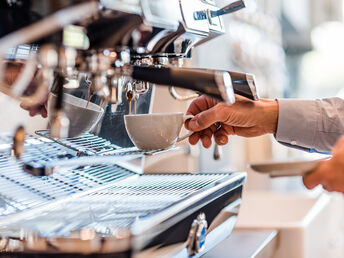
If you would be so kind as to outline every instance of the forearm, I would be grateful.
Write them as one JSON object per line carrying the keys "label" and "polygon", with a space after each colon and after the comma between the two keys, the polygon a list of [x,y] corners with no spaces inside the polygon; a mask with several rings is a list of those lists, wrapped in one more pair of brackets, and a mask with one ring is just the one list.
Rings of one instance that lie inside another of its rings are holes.
{"label": "forearm", "polygon": [[344,100],[339,98],[328,98],[330,99],[316,100],[291,100],[282,99],[278,100],[279,104],[279,115],[276,134],[276,139],[281,142],[310,149],[313,148],[317,150],[326,152],[330,151],[340,136],[344,134]]}

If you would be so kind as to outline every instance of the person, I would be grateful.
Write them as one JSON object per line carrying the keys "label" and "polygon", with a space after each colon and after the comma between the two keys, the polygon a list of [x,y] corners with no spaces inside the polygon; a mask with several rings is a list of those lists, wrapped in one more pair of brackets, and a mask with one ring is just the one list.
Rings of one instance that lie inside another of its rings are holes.
{"label": "person", "polygon": [[228,135],[236,135],[246,137],[253,137],[268,134],[273,134],[277,141],[285,145],[311,152],[330,152],[332,149],[332,159],[322,162],[315,170],[303,177],[303,182],[309,190],[320,184],[328,191],[335,191],[344,193],[344,137],[344,100],[339,98],[332,98],[313,100],[304,100],[286,99],[270,100],[262,99],[258,101],[252,101],[240,96],[236,96],[236,102],[232,105],[227,105],[224,103],[204,95],[191,102],[186,114],[194,115],[194,118],[185,122],[185,127],[194,132],[189,138],[190,144],[195,145],[200,140],[205,148],[209,148],[212,143],[212,135],[217,145],[223,145],[228,144]]}

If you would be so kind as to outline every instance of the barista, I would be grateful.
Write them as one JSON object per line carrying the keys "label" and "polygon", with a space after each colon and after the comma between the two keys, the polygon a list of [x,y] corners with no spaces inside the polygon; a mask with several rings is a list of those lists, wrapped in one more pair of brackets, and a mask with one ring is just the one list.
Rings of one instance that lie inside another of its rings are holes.
{"label": "barista", "polygon": [[186,122],[186,128],[195,132],[189,138],[189,142],[194,145],[200,140],[205,148],[210,148],[212,136],[214,136],[215,142],[219,145],[223,145],[228,144],[228,135],[237,135],[247,137],[253,137],[268,134],[274,134],[275,138],[281,143],[285,145],[312,152],[330,152],[332,149],[332,159],[322,162],[314,171],[303,178],[304,183],[307,188],[311,189],[320,184],[328,191],[336,191],[344,193],[344,138],[340,138],[344,133],[344,100],[339,98],[332,98],[316,100],[299,100],[289,99],[267,100],[252,101],[240,96],[236,96],[236,103],[230,106],[206,96],[202,96],[193,101],[188,109],[187,114],[191,114],[196,117]]}

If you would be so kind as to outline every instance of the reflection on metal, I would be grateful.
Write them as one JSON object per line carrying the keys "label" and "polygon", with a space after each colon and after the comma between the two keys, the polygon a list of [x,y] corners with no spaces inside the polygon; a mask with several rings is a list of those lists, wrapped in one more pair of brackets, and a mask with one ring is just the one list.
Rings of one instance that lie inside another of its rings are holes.
{"label": "reflection on metal", "polygon": [[18,159],[20,158],[24,151],[25,133],[26,135],[25,130],[23,126],[19,126],[16,130],[13,139],[12,154]]}
{"label": "reflection on metal", "polygon": [[184,101],[196,98],[200,96],[200,94],[196,93],[185,96],[180,95],[173,86],[170,86],[169,89],[169,91],[172,97],[177,100],[182,101]]}
{"label": "reflection on metal", "polygon": [[213,155],[214,160],[220,160],[222,156],[222,149],[220,145],[219,147],[219,145],[215,143]]}

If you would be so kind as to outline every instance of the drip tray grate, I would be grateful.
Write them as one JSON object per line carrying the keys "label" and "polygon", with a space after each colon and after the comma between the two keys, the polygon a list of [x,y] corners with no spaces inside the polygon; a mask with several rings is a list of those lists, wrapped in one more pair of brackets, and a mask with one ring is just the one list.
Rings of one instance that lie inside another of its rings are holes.
{"label": "drip tray grate", "polygon": [[36,134],[45,138],[49,140],[57,143],[62,146],[64,146],[71,150],[75,151],[78,156],[85,155],[98,155],[102,156],[105,155],[122,156],[139,154],[144,155],[152,155],[163,152],[178,149],[178,147],[173,147],[166,149],[147,151],[138,150],[136,147],[127,148],[123,148],[113,144],[107,140],[95,135],[88,133],[86,133],[78,137],[74,138],[59,139],[55,138],[50,138],[49,130],[37,130]]}
{"label": "drip tray grate", "polygon": [[231,175],[226,174],[200,174],[194,175],[181,174],[177,175],[147,175],[135,176],[115,183],[93,192],[82,195],[83,196],[72,197],[56,204],[32,210],[10,223],[0,225],[0,232],[13,232],[20,224],[20,228],[28,232],[34,232],[42,237],[68,237],[74,232],[79,232],[85,228],[92,230],[102,236],[107,237],[112,236],[119,230],[123,230],[129,227],[138,219],[155,213],[201,190],[213,185],[217,182]]}
{"label": "drip tray grate", "polygon": [[53,141],[47,139],[30,136],[26,137],[25,145],[25,150],[20,160],[17,160],[11,156],[12,135],[8,134],[0,134],[0,165],[0,218],[7,215],[45,204],[45,203],[78,193],[109,183],[116,181],[135,175],[134,173],[117,165],[105,166],[104,165],[90,166],[74,169],[65,169],[46,177],[36,177],[29,174],[23,170],[23,164],[28,163],[33,165],[45,162],[54,162],[54,160],[59,160],[76,156],[76,152]]}

